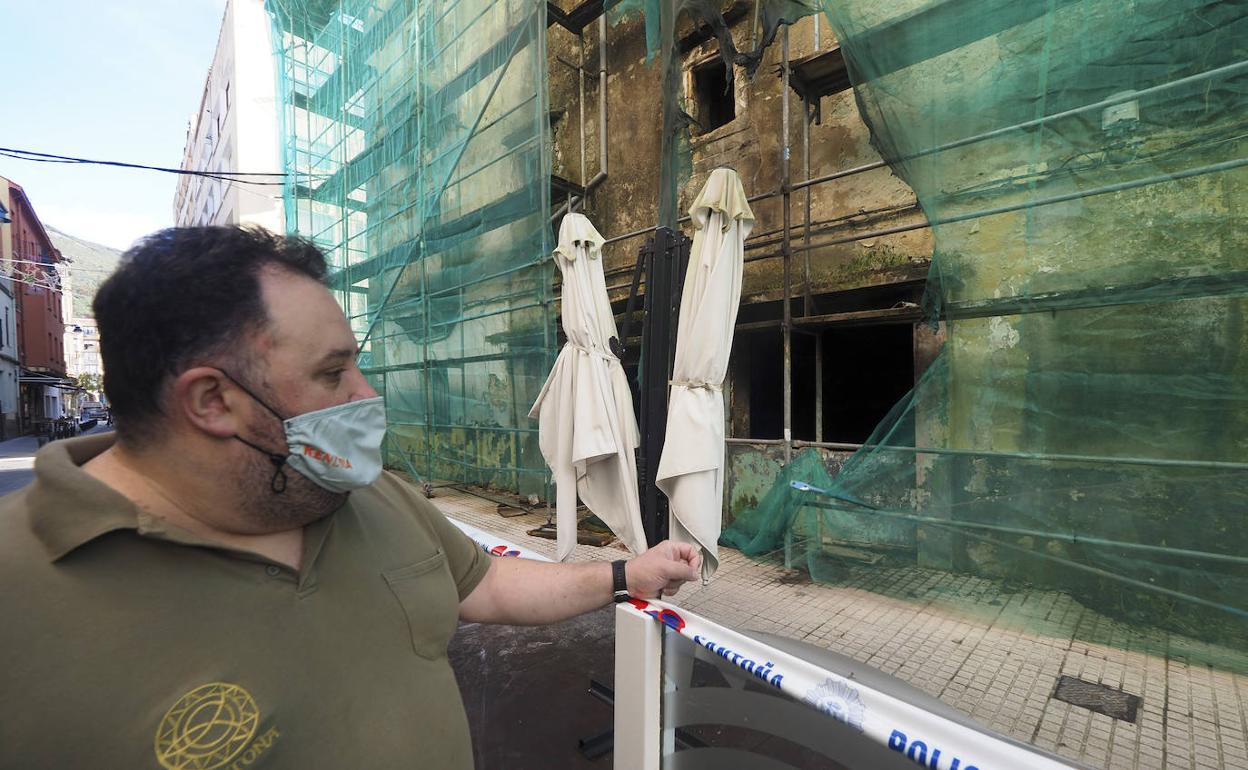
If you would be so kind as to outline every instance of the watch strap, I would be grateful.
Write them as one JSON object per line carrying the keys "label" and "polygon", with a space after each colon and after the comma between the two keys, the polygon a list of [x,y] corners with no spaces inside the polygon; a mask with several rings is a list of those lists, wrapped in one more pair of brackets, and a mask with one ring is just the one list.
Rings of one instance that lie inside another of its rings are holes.
{"label": "watch strap", "polygon": [[612,588],[613,594],[613,599],[615,603],[621,603],[628,600],[630,597],[627,584],[625,568],[626,560],[617,560],[612,562],[612,572],[613,584]]}

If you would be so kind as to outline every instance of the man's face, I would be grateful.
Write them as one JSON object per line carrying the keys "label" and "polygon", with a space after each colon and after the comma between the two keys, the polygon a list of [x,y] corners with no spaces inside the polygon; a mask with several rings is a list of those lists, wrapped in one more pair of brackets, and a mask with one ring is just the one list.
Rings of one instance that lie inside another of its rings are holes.
{"label": "man's face", "polygon": [[312,279],[285,271],[265,270],[259,278],[269,320],[268,328],[254,339],[258,368],[263,374],[263,390],[275,397],[275,406],[287,418],[353,401],[378,396],[356,365],[357,346],[351,329],[342,311],[327,289]]}
{"label": "man's face", "polygon": [[[262,272],[260,282],[269,322],[266,328],[248,341],[248,387],[285,418],[377,396],[355,363],[357,347],[347,319],[326,288],[309,278],[278,270]],[[256,494],[248,498],[242,530],[253,534],[299,528],[330,514],[345,502],[347,494],[328,491],[290,468],[281,471],[287,480],[280,494],[271,494],[275,470],[265,455],[248,448],[242,456],[247,458],[237,483],[243,488],[256,490]],[[275,453],[287,452],[281,421],[249,397],[252,408],[245,437]]]}

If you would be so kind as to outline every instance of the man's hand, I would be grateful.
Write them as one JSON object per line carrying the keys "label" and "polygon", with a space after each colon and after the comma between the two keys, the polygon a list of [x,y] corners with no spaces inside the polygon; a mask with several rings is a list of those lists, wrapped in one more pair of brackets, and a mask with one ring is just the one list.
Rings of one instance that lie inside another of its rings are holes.
{"label": "man's hand", "polygon": [[683,584],[700,579],[701,559],[700,549],[690,544],[666,540],[649,549],[643,554],[628,561],[625,567],[626,582],[631,595],[640,598],[658,598],[675,595]]}
{"label": "man's hand", "polygon": [[[466,622],[498,623],[516,625],[534,625],[557,622],[606,606],[612,599],[612,569],[609,563],[602,561],[556,564],[543,563],[521,558],[490,557],[490,568],[477,586],[460,604],[460,619]],[[685,582],[700,578],[701,550],[689,544],[666,541],[625,563],[625,576],[630,595],[640,598],[657,598],[664,595],[674,595]]]}

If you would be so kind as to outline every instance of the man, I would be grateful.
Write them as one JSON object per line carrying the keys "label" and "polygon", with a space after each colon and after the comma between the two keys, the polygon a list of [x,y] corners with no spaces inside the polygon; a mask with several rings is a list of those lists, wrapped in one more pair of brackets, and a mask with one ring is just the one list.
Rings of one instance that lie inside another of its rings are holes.
{"label": "man", "polygon": [[[309,243],[242,228],[191,228],[160,231],[132,248],[93,303],[117,433],[55,443],[38,455],[33,485],[0,502],[0,692],[0,768],[471,768],[466,719],[445,650],[458,621],[519,624],[549,624],[610,603],[619,569],[605,563],[551,564],[489,557],[409,486],[380,470],[380,442],[386,426],[380,400],[357,367],[353,332],[325,285],[324,257]],[[634,596],[669,594],[699,575],[699,555],[689,546],[664,543],[627,563],[623,577]]]}

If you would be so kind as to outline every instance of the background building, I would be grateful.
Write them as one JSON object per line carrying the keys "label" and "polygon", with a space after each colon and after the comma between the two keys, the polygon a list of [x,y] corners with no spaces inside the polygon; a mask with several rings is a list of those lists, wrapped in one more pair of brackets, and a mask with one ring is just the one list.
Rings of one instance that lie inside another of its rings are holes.
{"label": "background building", "polygon": [[65,335],[67,362],[67,375],[79,388],[67,394],[69,402],[68,412],[81,418],[84,404],[106,403],[103,391],[103,370],[100,357],[98,329],[92,317],[77,317],[67,320]]}
{"label": "background building", "polygon": [[[189,121],[182,169],[215,173],[244,171],[274,174],[281,171],[279,152],[274,68],[269,19],[262,0],[228,0],[214,58],[204,86],[199,112]],[[281,233],[284,226],[279,177],[243,176],[228,180],[183,174],[179,179],[173,207],[176,226],[253,223]]]}
{"label": "background building", "polygon": [[[80,388],[67,393],[67,411],[73,415],[79,415],[83,402],[102,402],[103,371],[100,357],[98,328],[92,316],[74,316],[72,301],[65,301],[63,305],[64,346],[66,361],[66,376]],[[69,297],[76,293],[71,290],[72,279],[69,269],[62,269],[64,296]]]}
{"label": "background building", "polygon": [[63,296],[62,317],[65,329],[65,351],[67,376],[81,388],[72,392],[69,397],[71,413],[80,415],[83,402],[102,402],[102,385],[103,371],[99,353],[99,334],[92,313],[91,304],[99,287],[116,267],[121,254],[116,249],[63,233],[50,226],[46,229],[63,257],[58,266],[62,279]]}
{"label": "background building", "polygon": [[[72,378],[82,375],[102,378],[103,371],[99,354],[99,335],[95,320],[91,317],[73,317],[66,320],[66,335],[67,375]],[[88,389],[89,396],[94,400],[99,400],[99,388]]]}
{"label": "background building", "polygon": [[279,30],[281,88],[287,230],[314,239],[329,255],[329,282],[361,341],[361,366],[386,398],[389,427],[387,461],[421,478],[445,478],[545,495],[548,475],[528,412],[549,371],[557,346],[551,249],[549,113],[547,109],[546,4],[527,0],[441,4],[399,0],[381,4],[351,1],[338,3],[269,2]]}
{"label": "background building", "polygon": [[18,430],[23,432],[39,427],[45,420],[61,418],[65,412],[64,394],[73,387],[65,380],[66,366],[64,347],[63,298],[61,277],[57,267],[62,258],[21,186],[6,179],[10,204],[9,225],[14,305],[14,319],[0,319],[6,340],[11,329],[15,339],[21,368],[19,379]]}

